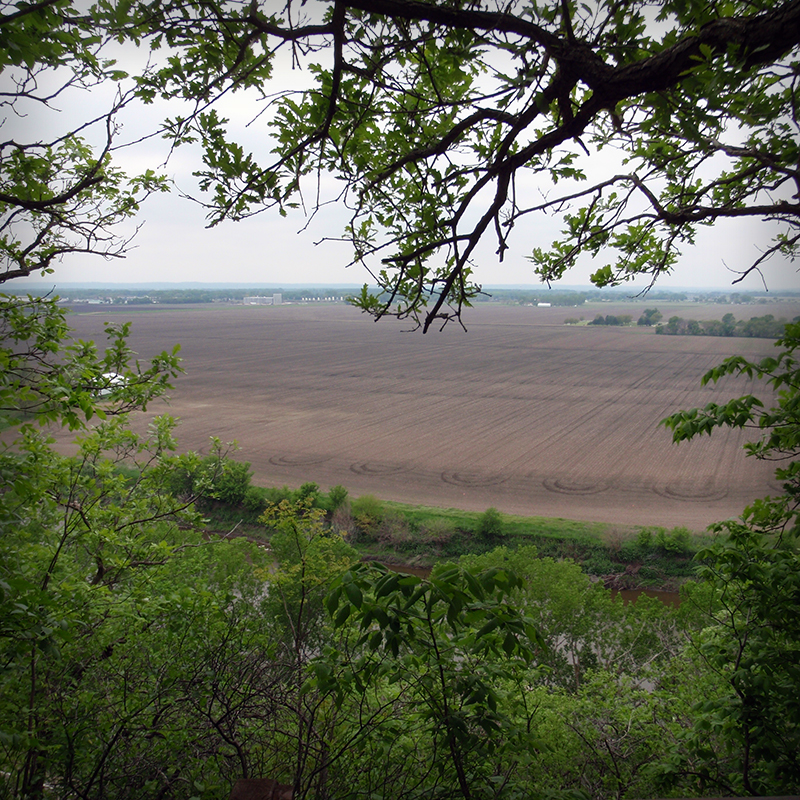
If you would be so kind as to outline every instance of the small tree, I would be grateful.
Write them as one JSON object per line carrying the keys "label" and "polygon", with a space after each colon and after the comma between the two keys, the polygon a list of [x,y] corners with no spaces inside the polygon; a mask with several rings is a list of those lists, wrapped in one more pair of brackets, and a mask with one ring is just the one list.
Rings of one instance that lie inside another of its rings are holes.
{"label": "small tree", "polygon": [[645,310],[637,321],[637,325],[642,326],[652,326],[658,323],[663,317],[661,313],[658,309],[654,308],[652,309],[645,309]]}
{"label": "small tree", "polygon": [[[711,753],[703,742],[711,735],[723,741],[728,755],[712,763],[706,757],[700,779],[730,793],[781,794],[794,791],[800,783],[800,730],[795,722],[800,718],[800,617],[796,613],[800,599],[800,554],[798,544],[800,513],[800,371],[797,352],[800,347],[800,324],[792,323],[775,346],[782,348],[778,355],[754,363],[738,355],[705,374],[702,383],[715,382],[730,374],[765,380],[776,392],[776,404],[769,409],[753,394],[672,415],[664,421],[676,441],[688,440],[720,427],[753,428],[761,437],[745,446],[747,454],[758,459],[778,462],[776,477],[783,487],[783,494],[754,502],[739,519],[712,526],[717,536],[713,544],[699,553],[700,575],[716,590],[718,603],[706,629],[694,639],[694,647],[726,688],[723,694],[697,706],[693,734],[687,738],[687,751],[695,760]],[[673,763],[669,775],[683,774]]]}
{"label": "small tree", "polygon": [[478,520],[477,531],[480,540],[486,543],[495,543],[502,538],[504,526],[501,513],[495,508],[491,507],[482,513]]}

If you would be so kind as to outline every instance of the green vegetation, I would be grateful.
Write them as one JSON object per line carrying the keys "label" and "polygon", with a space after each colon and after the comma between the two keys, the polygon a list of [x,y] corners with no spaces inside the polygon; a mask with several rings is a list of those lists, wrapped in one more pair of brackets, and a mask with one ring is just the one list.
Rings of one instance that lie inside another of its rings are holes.
{"label": "green vegetation", "polygon": [[662,313],[656,308],[651,309],[646,309],[637,321],[637,325],[650,327],[651,326],[658,323],[663,317]]}
{"label": "green vegetation", "polygon": [[[224,797],[234,777],[268,775],[293,785],[295,797],[475,800],[789,794],[800,786],[800,557],[797,538],[800,519],[800,324],[787,325],[778,355],[755,364],[737,356],[707,374],[706,381],[742,374],[764,380],[777,392],[771,409],[751,395],[678,413],[665,422],[681,441],[727,426],[759,431],[747,454],[775,462],[782,494],[753,503],[739,519],[720,523],[696,557],[698,574],[678,612],[646,600],[629,606],[613,598],[569,560],[550,558],[535,547],[489,547],[515,535],[515,523],[490,509],[471,520],[476,551],[421,578],[362,563],[342,534],[351,511],[360,536],[376,545],[418,534],[389,503],[321,491],[310,482],[286,497],[257,498],[244,466],[216,442],[210,459],[177,452],[173,419],[157,417],[145,434],[133,432],[127,418],[164,393],[180,369],[176,350],[140,365],[127,344],[128,326],[108,326],[106,347],[71,341],[63,313],[52,300],[1,299],[0,409],[5,427],[0,470],[0,792],[13,800]],[[255,3],[76,3],[66,1],[14,5],[0,24],[0,64],[11,90],[4,99],[10,118],[50,112],[74,90],[115,97],[109,110],[29,141],[9,132],[1,148],[2,280],[44,272],[69,252],[122,256],[129,241],[114,230],[168,182],[149,169],[129,179],[113,164],[125,106],[162,100],[178,111],[162,127],[175,147],[194,143],[204,150],[198,176],[214,224],[274,206],[284,215],[305,197],[324,205],[324,171],[335,172],[354,213],[346,228],[358,261],[381,260],[374,293],[366,287],[352,302],[370,314],[409,317],[427,328],[457,318],[480,293],[470,270],[480,241],[493,231],[500,256],[531,213],[563,212],[563,234],[530,256],[541,279],[556,280],[583,254],[613,253],[591,278],[600,287],[669,271],[700,225],[726,218],[776,219],[780,227],[743,273],[798,253],[796,85],[799,5],[795,2],[660,2],[656,27],[651,4],[543,2],[499,11],[466,4],[335,2],[321,21]],[[241,148],[212,104],[238,90],[269,100],[266,162]],[[267,530],[273,552],[245,541],[204,537],[202,512],[224,507],[249,509]],[[606,544],[635,553],[684,554],[692,541],[680,530],[642,532]],[[303,93],[267,88],[275,53],[287,42],[313,85]],[[606,147],[621,149],[627,173],[584,175],[577,157]],[[468,532],[441,515],[426,522],[425,535],[443,549]],[[76,455],[61,456],[47,439],[47,426],[67,426],[78,435]],[[110,56],[134,43],[145,51],[127,73]]]}
{"label": "green vegetation", "polygon": [[[707,544],[707,536],[680,527],[672,529],[631,527],[548,518],[510,516],[491,508],[481,513],[454,509],[417,506],[379,499],[372,494],[350,499],[344,486],[332,487],[329,493],[321,492],[315,484],[304,484],[300,489],[248,487],[244,503],[217,502],[201,496],[196,502],[206,518],[209,529],[224,534],[232,528],[254,540],[270,541],[272,525],[261,516],[265,508],[270,514],[283,503],[308,502],[311,507],[323,513],[326,526],[342,535],[362,558],[392,565],[409,565],[428,568],[441,561],[454,560],[466,554],[484,553],[501,543],[512,548],[534,545],[542,556],[572,559],[589,575],[606,578],[617,588],[676,588],[696,573],[691,556]],[[221,472],[229,468],[230,456],[222,460]]]}
{"label": "green vegetation", "polygon": [[605,315],[597,314],[593,320],[587,324],[592,325],[619,326],[628,325],[632,322],[632,315],[627,314],[619,315]]}
{"label": "green vegetation", "polygon": [[[776,339],[782,336],[787,323],[787,319],[775,319],[773,315],[769,314],[759,317],[752,317],[747,321],[741,320],[737,321],[732,313],[726,313],[721,320],[702,321],[690,320],[685,320],[677,316],[672,316],[666,324],[657,324],[655,330],[656,334],[667,335],[723,336],[734,337],[763,338],[772,338]],[[643,323],[640,318],[639,324],[653,324],[653,322]]]}
{"label": "green vegetation", "polygon": [[[629,797],[731,793],[784,794],[800,782],[796,661],[800,650],[797,604],[800,576],[797,536],[800,431],[796,351],[800,346],[800,325],[788,326],[779,356],[754,364],[737,356],[707,374],[706,381],[750,373],[783,390],[767,410],[752,396],[676,414],[665,421],[680,441],[723,425],[755,425],[764,435],[747,449],[756,459],[787,455],[776,472],[785,494],[757,502],[701,544],[684,528],[623,531],[595,525],[508,517],[491,508],[481,513],[404,507],[369,496],[351,499],[341,485],[324,492],[311,481],[294,490],[257,490],[251,485],[249,465],[234,460],[228,448],[213,440],[210,456],[176,453],[173,420],[158,417],[145,435],[131,432],[127,414],[167,390],[180,365],[168,353],[139,366],[127,346],[127,328],[108,328],[106,350],[70,342],[63,310],[54,301],[4,299],[3,377],[0,392],[9,427],[2,455],[0,594],[0,789],[7,798],[218,798],[240,776],[272,776],[308,797],[367,797],[387,792],[399,798]],[[685,564],[697,544],[695,581],[687,584],[678,610],[647,598],[626,605],[586,574],[637,562],[640,576],[660,564]],[[440,552],[452,557],[423,578],[364,563],[356,547],[384,552]],[[206,537],[206,517],[223,510],[254,515],[270,549],[234,536]],[[50,447],[45,428],[14,417],[23,407],[34,422],[71,425],[78,433],[78,452],[64,457]],[[100,394],[97,379],[109,365],[127,379]]]}

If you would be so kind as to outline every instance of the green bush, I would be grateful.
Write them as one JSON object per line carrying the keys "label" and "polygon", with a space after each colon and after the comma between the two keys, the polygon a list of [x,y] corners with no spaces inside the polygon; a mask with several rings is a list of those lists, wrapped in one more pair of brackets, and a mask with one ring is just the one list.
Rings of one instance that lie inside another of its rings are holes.
{"label": "green bush", "polygon": [[375,538],[378,532],[378,528],[383,520],[384,516],[384,510],[381,501],[373,495],[369,494],[355,499],[351,501],[350,508],[351,514],[356,527],[359,533],[369,538]]}
{"label": "green bush", "polygon": [[496,508],[490,507],[479,517],[477,527],[477,532],[480,539],[489,542],[493,542],[501,538],[503,534],[503,525],[502,516]]}
{"label": "green bush", "polygon": [[264,490],[264,496],[267,504],[274,505],[278,505],[283,501],[292,501],[294,495],[294,491],[285,486],[283,487],[269,487]]}
{"label": "green bush", "polygon": [[643,528],[637,536],[636,543],[640,548],[647,549],[652,548],[653,542],[653,531],[648,528]]}
{"label": "green bush", "polygon": [[605,555],[598,554],[586,559],[581,564],[582,568],[587,574],[599,576],[612,574],[622,571],[622,566],[612,561]]}
{"label": "green bush", "polygon": [[658,529],[656,540],[659,547],[668,554],[688,554],[691,550],[691,533],[686,527],[677,527],[668,532],[662,528]]}
{"label": "green bush", "polygon": [[250,486],[247,490],[242,504],[247,511],[256,514],[262,514],[266,507],[267,503],[265,490],[258,487]]}
{"label": "green bush", "polygon": [[242,504],[245,498],[248,488],[250,488],[251,472],[249,462],[239,462],[225,458],[222,463],[221,468],[213,479],[207,496],[215,500],[234,506]]}
{"label": "green bush", "polygon": [[348,492],[346,488],[340,485],[332,486],[328,493],[328,500],[329,510],[332,514],[346,502],[348,496]]}
{"label": "green bush", "polygon": [[440,546],[447,544],[452,540],[456,533],[456,528],[451,520],[440,518],[432,518],[421,531],[422,538],[427,542],[433,545]]}
{"label": "green bush", "polygon": [[307,482],[302,484],[296,493],[296,500],[306,500],[310,498],[314,501],[316,507],[319,494],[319,485],[313,482]]}

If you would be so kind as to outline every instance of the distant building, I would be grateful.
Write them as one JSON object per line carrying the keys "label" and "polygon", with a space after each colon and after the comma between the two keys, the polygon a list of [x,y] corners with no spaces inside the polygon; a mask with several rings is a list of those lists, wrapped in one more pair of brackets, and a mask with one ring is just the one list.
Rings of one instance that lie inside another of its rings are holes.
{"label": "distant building", "polygon": [[282,293],[275,293],[270,296],[247,296],[243,298],[243,305],[278,305],[282,304]]}
{"label": "distant building", "polygon": [[551,307],[551,303],[539,302],[538,304],[537,302],[537,307],[544,308]]}

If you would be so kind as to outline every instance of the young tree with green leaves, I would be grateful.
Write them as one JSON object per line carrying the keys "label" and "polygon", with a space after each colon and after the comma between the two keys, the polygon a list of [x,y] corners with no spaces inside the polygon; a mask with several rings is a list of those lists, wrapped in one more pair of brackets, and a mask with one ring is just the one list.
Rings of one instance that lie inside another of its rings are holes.
{"label": "young tree with green leaves", "polygon": [[[127,343],[128,326],[108,327],[104,353],[92,343],[71,341],[63,309],[50,299],[3,298],[1,305],[0,400],[5,430],[0,459],[0,793],[11,798],[76,797],[220,796],[233,779],[264,764],[264,731],[281,679],[269,643],[274,633],[260,605],[268,557],[245,543],[206,542],[201,535],[202,520],[192,506],[193,497],[176,498],[171,489],[175,477],[197,459],[193,454],[175,455],[174,420],[156,417],[145,434],[132,432],[127,413],[144,407],[171,387],[169,382],[180,370],[177,350],[159,355],[146,365],[135,360]],[[76,455],[64,456],[52,449],[46,426],[66,426],[78,432]],[[225,452],[217,452],[218,470],[224,463]],[[118,381],[106,380],[110,369]]]}
{"label": "young tree with green leaves", "polygon": [[[325,603],[336,627],[348,627],[353,633],[340,645],[328,647],[312,665],[316,689],[332,693],[338,708],[350,708],[357,698],[375,697],[368,714],[349,721],[352,738],[360,742],[365,738],[395,743],[383,751],[388,765],[365,763],[363,769],[378,774],[397,763],[405,765],[402,777],[394,786],[393,797],[433,796],[470,798],[501,797],[515,785],[517,770],[537,743],[530,730],[531,709],[526,708],[524,687],[535,673],[535,656],[544,641],[523,612],[510,601],[510,594],[521,582],[512,572],[502,569],[472,570],[449,565],[436,569],[427,580],[361,564],[344,573],[334,585]],[[374,755],[369,748],[359,747],[369,758]]]}
{"label": "young tree with green leaves", "polygon": [[667,767],[667,774],[691,787],[711,787],[729,794],[786,794],[800,787],[800,733],[796,724],[800,714],[800,622],[796,611],[800,602],[800,548],[798,541],[800,514],[800,372],[797,355],[800,345],[800,324],[792,322],[776,345],[781,352],[756,363],[737,355],[704,375],[704,383],[720,380],[729,375],[743,375],[763,381],[774,392],[771,406],[753,394],[674,414],[664,421],[677,441],[688,440],[721,427],[752,428],[759,436],[745,446],[748,456],[777,463],[775,474],[783,489],[782,494],[757,500],[746,509],[741,518],[715,524],[716,541],[696,556],[700,562],[699,575],[716,593],[717,603],[709,609],[707,625],[693,644],[705,665],[718,679],[725,690],[696,705],[692,731]]}

